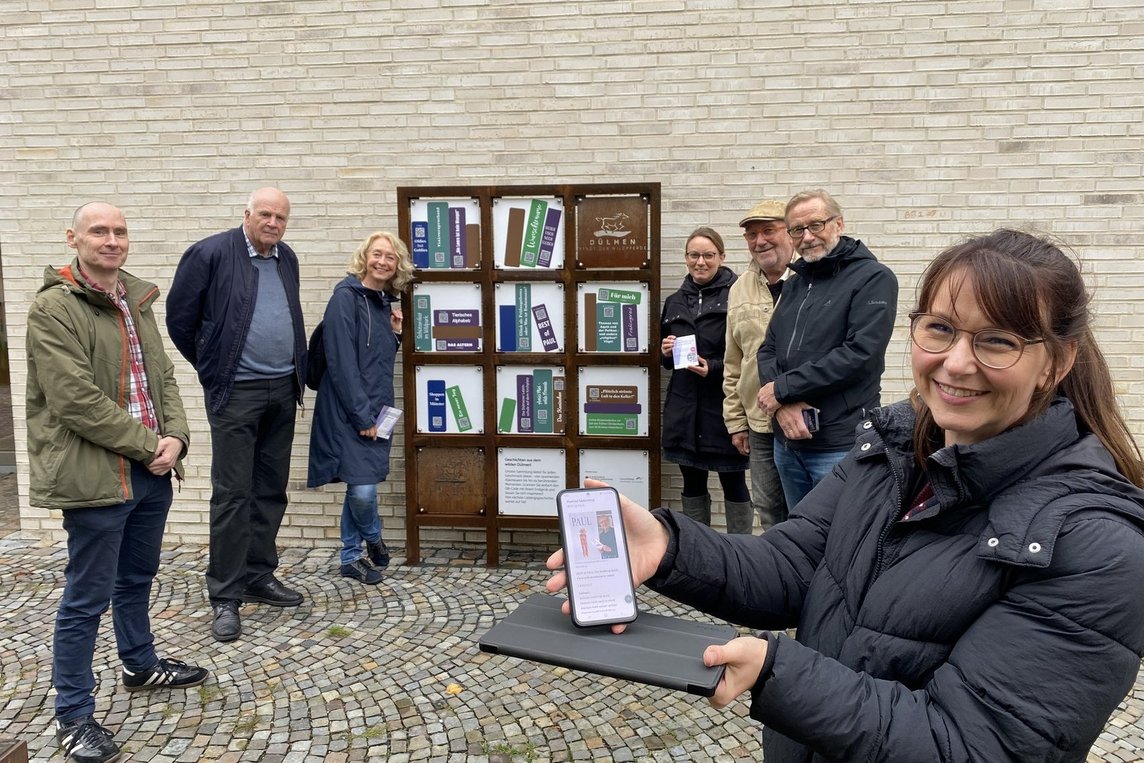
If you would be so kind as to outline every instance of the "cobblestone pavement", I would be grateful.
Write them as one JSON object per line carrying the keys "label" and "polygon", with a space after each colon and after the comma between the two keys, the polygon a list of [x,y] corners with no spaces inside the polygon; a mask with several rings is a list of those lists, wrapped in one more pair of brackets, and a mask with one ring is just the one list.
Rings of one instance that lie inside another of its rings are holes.
{"label": "cobblestone pavement", "polygon": [[[716,712],[702,698],[483,653],[476,647],[478,637],[531,593],[542,589],[546,574],[538,556],[515,555],[500,569],[485,568],[478,552],[437,551],[424,566],[391,566],[382,585],[371,588],[335,575],[335,550],[284,550],[280,576],[306,593],[306,604],[293,610],[246,604],[242,609],[244,637],[229,645],[212,641],[203,588],[204,550],[195,546],[166,550],[154,591],[153,624],[161,654],[209,667],[213,674],[206,684],[193,690],[125,693],[118,685],[119,667],[108,616],[103,619],[96,660],[98,714],[135,761],[255,761],[281,763],[312,761],[729,761],[761,758],[758,726],[747,717],[745,702]],[[41,547],[17,533],[0,540],[0,668],[0,734],[26,740],[32,761],[59,760],[51,728],[50,645],[66,555],[62,546]],[[1090,762],[1144,760],[1144,681],[1138,679],[1133,694],[1117,711],[1089,758]],[[644,590],[643,606],[662,613],[683,614],[682,608]]]}

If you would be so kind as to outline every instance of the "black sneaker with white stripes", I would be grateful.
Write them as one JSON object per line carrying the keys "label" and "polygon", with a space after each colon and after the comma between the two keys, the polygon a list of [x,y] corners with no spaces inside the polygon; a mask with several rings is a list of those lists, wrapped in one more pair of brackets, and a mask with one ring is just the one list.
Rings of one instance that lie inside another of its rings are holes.
{"label": "black sneaker with white stripes", "polygon": [[112,739],[112,733],[96,722],[92,716],[87,716],[65,723],[56,720],[56,737],[66,759],[80,763],[108,763],[119,759],[121,753],[119,748]]}
{"label": "black sneaker with white stripes", "polygon": [[203,684],[209,675],[209,671],[203,668],[192,666],[180,660],[161,659],[156,665],[148,669],[134,672],[124,669],[122,673],[123,684],[126,690],[131,691],[147,690],[159,688],[188,688]]}

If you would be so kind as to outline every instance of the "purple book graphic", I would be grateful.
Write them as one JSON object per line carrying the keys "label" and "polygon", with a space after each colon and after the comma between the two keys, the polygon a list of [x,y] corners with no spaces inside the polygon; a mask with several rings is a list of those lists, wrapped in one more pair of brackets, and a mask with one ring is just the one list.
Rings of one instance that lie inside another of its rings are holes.
{"label": "purple book graphic", "polygon": [[555,208],[549,208],[546,215],[541,239],[539,255],[537,263],[538,267],[550,267],[562,210]]}
{"label": "purple book graphic", "polygon": [[447,325],[470,326],[480,326],[479,310],[433,310],[433,321],[434,325],[442,326]]}
{"label": "purple book graphic", "polygon": [[449,229],[449,238],[451,261],[451,267],[461,269],[466,267],[466,250],[465,209],[460,207],[450,207],[448,211]]}
{"label": "purple book graphic", "polygon": [[533,433],[533,383],[532,376],[528,374],[521,374],[517,377],[517,403],[518,407],[517,422],[517,429],[519,433]]}
{"label": "purple book graphic", "polygon": [[540,336],[542,347],[545,352],[550,352],[558,350],[558,342],[547,309],[543,304],[532,306],[532,312]]}
{"label": "purple book graphic", "polygon": [[479,351],[479,339],[446,339],[438,338],[434,340],[435,342],[435,351],[442,351],[474,352]]}
{"label": "purple book graphic", "polygon": [[637,306],[633,304],[625,304],[621,304],[621,320],[623,344],[622,348],[624,352],[638,352],[638,333]]}
{"label": "purple book graphic", "polygon": [[583,403],[583,409],[585,413],[608,413],[631,414],[638,414],[642,412],[642,405],[635,403]]}

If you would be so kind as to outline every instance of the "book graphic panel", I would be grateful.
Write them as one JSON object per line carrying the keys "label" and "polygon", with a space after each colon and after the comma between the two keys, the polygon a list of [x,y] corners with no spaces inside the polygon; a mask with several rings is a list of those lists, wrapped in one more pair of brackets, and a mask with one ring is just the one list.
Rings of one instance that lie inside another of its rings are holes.
{"label": "book graphic panel", "polygon": [[562,367],[498,366],[496,371],[497,409],[498,415],[497,434],[527,434],[560,435],[565,433],[567,389],[567,381]]}
{"label": "book graphic panel", "polygon": [[482,434],[484,430],[483,409],[483,369],[478,366],[416,366],[415,385],[417,396],[417,432],[423,434]]}
{"label": "book graphic panel", "polygon": [[642,437],[648,435],[648,372],[646,368],[609,367],[580,367],[579,372],[579,431],[581,435],[618,437]]}
{"label": "book graphic panel", "polygon": [[439,270],[467,270],[479,268],[481,262],[480,241],[480,205],[477,199],[412,199],[410,204],[411,238],[409,245],[414,269]]}
{"label": "book graphic panel", "polygon": [[585,352],[618,353],[642,353],[647,351],[649,332],[649,287],[643,282],[605,283],[601,282],[579,283],[577,296],[578,322],[578,350]]}
{"label": "book graphic panel", "polygon": [[564,324],[564,289],[562,284],[542,283],[497,283],[495,287],[497,352],[559,352],[563,350]]}
{"label": "book graphic panel", "polygon": [[561,269],[564,264],[564,237],[565,215],[562,199],[558,198],[495,198],[493,202],[493,232],[494,262],[496,268],[543,269]]}
{"label": "book graphic panel", "polygon": [[480,286],[476,284],[419,283],[414,285],[411,301],[414,342],[414,349],[419,352],[479,352],[482,347],[481,293]]}

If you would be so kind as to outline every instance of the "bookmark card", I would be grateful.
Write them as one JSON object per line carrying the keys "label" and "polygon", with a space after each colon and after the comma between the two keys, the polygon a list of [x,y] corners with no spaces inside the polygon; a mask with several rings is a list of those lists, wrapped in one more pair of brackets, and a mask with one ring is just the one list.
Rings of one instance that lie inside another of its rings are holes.
{"label": "bookmark card", "polygon": [[695,335],[688,335],[686,336],[677,336],[673,348],[674,369],[686,369],[698,365],[698,355]]}
{"label": "bookmark card", "polygon": [[378,438],[388,440],[391,436],[402,414],[401,410],[388,406],[384,406],[375,421]]}

